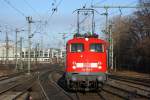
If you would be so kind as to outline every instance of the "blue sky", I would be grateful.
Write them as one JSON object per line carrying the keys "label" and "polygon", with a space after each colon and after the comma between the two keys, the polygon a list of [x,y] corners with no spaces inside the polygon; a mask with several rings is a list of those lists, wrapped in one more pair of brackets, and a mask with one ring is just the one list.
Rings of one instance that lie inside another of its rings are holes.
{"label": "blue sky", "polygon": [[[77,15],[73,14],[73,11],[78,8],[82,8],[85,4],[88,8],[91,4],[98,5],[127,5],[132,6],[136,5],[138,0],[61,0],[12,0],[0,0],[0,30],[2,31],[0,34],[1,36],[0,40],[4,42],[4,34],[6,29],[4,28],[7,26],[9,31],[10,39],[14,40],[15,36],[14,29],[17,28],[21,29],[22,28],[26,30],[27,30],[27,23],[25,16],[29,16],[32,16],[34,22],[32,25],[32,33],[33,33],[35,34],[33,38],[32,37],[33,45],[38,42],[42,41],[41,37],[43,37],[43,41],[45,46],[56,47],[61,47],[63,44],[62,35],[57,33],[64,33],[62,32],[71,33],[76,29],[76,16]],[[97,25],[96,29],[99,34],[102,29],[103,29],[105,25],[104,24],[105,17],[103,16],[96,15],[97,22],[96,26]],[[112,15],[108,16],[111,17],[119,14],[119,10],[117,9],[112,9],[108,12]],[[122,9],[123,15],[124,16],[129,14],[133,12],[135,9]],[[56,7],[58,4],[57,12],[54,13],[52,17],[50,17],[52,13],[52,9]],[[26,40],[27,36],[27,32],[22,32],[22,37],[23,35]],[[105,9],[95,9],[101,13],[103,13]],[[19,12],[17,11],[8,4],[5,2],[8,2],[16,8]],[[47,24],[43,24],[46,22],[47,20]],[[25,15],[24,17],[21,13]],[[41,23],[39,22],[41,19]],[[36,31],[37,33],[34,33]]]}

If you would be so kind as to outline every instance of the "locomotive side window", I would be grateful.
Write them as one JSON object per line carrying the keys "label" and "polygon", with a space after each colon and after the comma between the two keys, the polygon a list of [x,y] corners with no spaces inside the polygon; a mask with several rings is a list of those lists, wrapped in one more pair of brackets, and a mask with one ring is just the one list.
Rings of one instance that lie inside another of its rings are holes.
{"label": "locomotive side window", "polygon": [[72,43],[71,46],[71,52],[83,52],[84,48],[84,45],[80,43]]}
{"label": "locomotive side window", "polygon": [[103,47],[104,49],[103,44],[93,43],[94,44],[90,44],[90,51],[93,52],[103,52],[104,51]]}

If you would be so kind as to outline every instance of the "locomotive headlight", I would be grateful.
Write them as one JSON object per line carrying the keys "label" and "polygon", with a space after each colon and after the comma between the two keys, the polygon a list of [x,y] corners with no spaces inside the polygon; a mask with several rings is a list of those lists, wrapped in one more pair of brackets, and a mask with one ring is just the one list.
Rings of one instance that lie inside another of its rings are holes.
{"label": "locomotive headlight", "polygon": [[71,67],[74,69],[76,69],[76,66]]}
{"label": "locomotive headlight", "polygon": [[73,64],[72,68],[75,69],[76,69],[76,62],[72,61],[74,62],[71,64]]}
{"label": "locomotive headlight", "polygon": [[100,62],[98,62],[98,69],[102,69],[102,63]]}
{"label": "locomotive headlight", "polygon": [[86,38],[84,39],[87,41],[90,39]]}
{"label": "locomotive headlight", "polygon": [[99,69],[101,69],[103,67],[99,65],[98,68]]}

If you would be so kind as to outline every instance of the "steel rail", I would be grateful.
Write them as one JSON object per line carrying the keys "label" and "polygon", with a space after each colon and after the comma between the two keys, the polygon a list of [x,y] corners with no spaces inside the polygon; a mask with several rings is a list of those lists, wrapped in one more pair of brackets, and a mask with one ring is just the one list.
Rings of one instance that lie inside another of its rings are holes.
{"label": "steel rail", "polygon": [[36,83],[34,82],[30,85],[23,91],[14,97],[12,100],[16,100],[17,99],[24,94],[28,92],[28,90]]}
{"label": "steel rail", "polygon": [[104,96],[98,91],[97,93],[100,97],[102,100],[106,100],[108,99],[104,98]]}
{"label": "steel rail", "polygon": [[50,81],[54,84],[56,88],[60,89],[64,94],[72,100],[74,100],[72,96],[61,87],[56,83],[58,82],[55,82],[52,76],[52,72],[50,76],[51,78],[51,80]]}
{"label": "steel rail", "polygon": [[34,79],[35,78],[31,78],[22,82],[20,82],[11,86],[10,87],[5,89],[1,91],[0,90],[0,94],[4,94],[6,92],[10,91],[10,90],[15,88],[16,87],[20,85],[22,85],[22,83],[25,83],[29,81]]}
{"label": "steel rail", "polygon": [[[123,88],[122,86],[119,86],[119,84],[118,85],[116,84],[115,85],[111,83],[107,83],[106,85],[113,87],[119,90],[124,91],[124,92],[128,92],[128,93],[135,93],[135,95],[140,96],[140,97],[144,97],[144,98],[150,98],[150,96],[149,96],[149,91],[146,90],[143,90],[143,89],[142,90],[134,89],[133,88],[136,88],[133,86],[133,87],[132,86],[129,86],[128,88]],[[127,85],[124,85],[127,86]],[[132,88],[131,87],[132,87]],[[131,89],[130,88],[131,88]],[[129,90],[130,89],[130,90]]]}
{"label": "steel rail", "polygon": [[47,99],[45,100],[50,100],[45,91],[43,87],[40,82],[41,81],[38,82],[40,87],[41,88],[45,98]]}
{"label": "steel rail", "polygon": [[[138,86],[140,85],[136,86],[134,85],[138,85],[134,83],[130,83],[118,80],[114,80],[116,82],[120,84],[121,84],[131,87],[138,89],[143,91],[150,92],[150,90],[141,88],[141,87]],[[114,79],[110,79],[112,80]],[[131,86],[131,84],[132,84],[132,85]]]}
{"label": "steel rail", "polygon": [[0,95],[16,87],[20,85],[20,83],[16,84],[4,90],[0,91]]}
{"label": "steel rail", "polygon": [[[26,70],[25,71],[14,73],[1,76],[0,77],[0,81],[1,81],[13,78],[20,75],[23,75],[29,72]],[[37,69],[32,69],[31,71],[32,73],[40,70],[41,72],[41,70],[45,70],[45,68],[39,68]],[[46,69],[48,69],[47,67]]]}
{"label": "steel rail", "polygon": [[1,81],[13,78],[17,76],[25,74],[25,72],[18,72],[20,73],[15,73],[9,74],[2,76],[0,76],[0,81]]}
{"label": "steel rail", "polygon": [[130,98],[117,94],[119,93],[115,93],[109,90],[105,89],[102,88],[101,90],[108,93],[119,97],[123,99],[128,100]]}
{"label": "steel rail", "polygon": [[148,79],[144,79],[131,77],[126,76],[114,75],[109,75],[107,76],[111,79],[115,79],[118,80],[132,83],[141,85],[145,86],[150,87],[150,80]]}
{"label": "steel rail", "polygon": [[[110,93],[117,96],[122,98],[125,99],[130,99],[130,93],[131,95],[134,94],[136,96],[140,96],[140,97],[149,99],[150,97],[145,95],[142,95],[136,92],[137,91],[132,91],[124,89],[120,87],[111,85],[110,84],[106,84],[104,85],[110,88],[113,88],[108,90],[104,88],[102,88],[102,90]],[[113,90],[113,92],[111,91],[113,89],[118,90],[121,92],[116,91],[118,92],[116,94]],[[125,93],[127,96],[121,95],[121,93],[119,92]]]}
{"label": "steel rail", "polygon": [[[42,82],[45,84],[45,80],[41,80],[42,77],[45,76],[47,73],[51,73],[52,71],[46,71],[47,72],[41,73],[41,75],[38,75],[38,83],[41,89],[42,89],[42,90],[44,97],[46,100],[50,100],[50,99],[47,94],[42,84]],[[44,82],[43,82],[44,81]]]}
{"label": "steel rail", "polygon": [[[101,94],[98,90],[96,94],[103,100],[107,100],[102,96],[104,95],[101,95]],[[81,100],[80,99],[77,89],[75,92],[75,94],[77,98],[77,100]],[[58,70],[56,70],[54,71],[60,74],[64,74],[64,71]],[[57,84],[56,82],[55,84]]]}

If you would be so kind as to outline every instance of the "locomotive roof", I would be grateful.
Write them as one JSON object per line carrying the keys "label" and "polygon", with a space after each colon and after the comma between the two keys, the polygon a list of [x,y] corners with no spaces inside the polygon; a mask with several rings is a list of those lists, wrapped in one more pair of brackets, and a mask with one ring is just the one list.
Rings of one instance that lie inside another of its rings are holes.
{"label": "locomotive roof", "polygon": [[80,43],[91,42],[100,43],[104,43],[108,48],[109,44],[107,41],[106,41],[99,38],[98,39],[98,35],[94,33],[95,34],[76,34],[73,36],[75,37],[67,41],[69,42],[66,43]]}
{"label": "locomotive roof", "polygon": [[68,43],[81,42],[85,42],[89,41],[90,42],[94,42],[107,43],[106,41],[98,38],[89,38],[77,37],[79,38],[75,38],[68,40]]}

